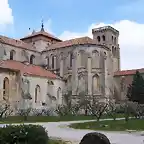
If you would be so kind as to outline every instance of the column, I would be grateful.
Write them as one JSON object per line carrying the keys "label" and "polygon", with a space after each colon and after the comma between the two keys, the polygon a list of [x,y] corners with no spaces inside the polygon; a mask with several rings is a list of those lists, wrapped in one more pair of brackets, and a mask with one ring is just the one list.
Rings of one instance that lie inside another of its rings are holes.
{"label": "column", "polygon": [[78,63],[77,59],[78,61],[77,57],[78,58],[77,54],[74,53],[73,55],[72,64],[72,95],[76,95],[77,94],[78,80],[77,71]]}
{"label": "column", "polygon": [[92,72],[91,74],[92,64],[91,65],[92,61],[91,57],[88,57],[87,67],[88,69],[88,95],[90,95],[91,97],[92,93]]}
{"label": "column", "polygon": [[105,56],[101,55],[101,74],[100,75],[101,79],[100,84],[101,88],[100,91],[103,97],[104,95],[105,97]]}
{"label": "column", "polygon": [[56,65],[57,61],[56,56],[54,56],[54,69],[56,69]]}
{"label": "column", "polygon": [[63,77],[64,66],[64,62],[62,58],[60,61],[60,76]]}

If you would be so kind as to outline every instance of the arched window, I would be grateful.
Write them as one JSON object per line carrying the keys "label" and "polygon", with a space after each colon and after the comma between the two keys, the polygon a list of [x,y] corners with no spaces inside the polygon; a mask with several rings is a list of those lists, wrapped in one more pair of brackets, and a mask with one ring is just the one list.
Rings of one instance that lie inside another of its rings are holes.
{"label": "arched window", "polygon": [[9,80],[6,76],[3,81],[3,99],[5,100],[9,98]]}
{"label": "arched window", "polygon": [[97,41],[100,42],[100,36],[97,36]]}
{"label": "arched window", "polygon": [[55,67],[55,56],[52,56],[52,69],[56,68]]}
{"label": "arched window", "polygon": [[70,67],[72,67],[73,54],[71,52],[70,55]]}
{"label": "arched window", "polygon": [[57,91],[57,104],[59,104],[59,100],[61,96],[61,88],[59,87]]}
{"label": "arched window", "polygon": [[99,92],[100,88],[100,80],[98,75],[94,75],[92,81],[92,88],[93,94],[97,94],[95,93]]}
{"label": "arched window", "polygon": [[48,96],[53,96],[54,94],[55,89],[54,84],[54,82],[50,80],[48,80],[47,85],[47,92]]}
{"label": "arched window", "polygon": [[114,39],[114,44],[116,44],[116,36]]}
{"label": "arched window", "polygon": [[104,52],[104,57],[105,61],[107,57],[107,53],[105,52]]}
{"label": "arched window", "polygon": [[34,61],[35,57],[36,56],[32,55],[30,57],[30,64],[34,64]]}
{"label": "arched window", "polygon": [[11,50],[10,53],[10,60],[14,60],[15,51],[13,50]]}
{"label": "arched window", "polygon": [[40,97],[40,86],[38,84],[35,89],[35,103],[37,103]]}
{"label": "arched window", "polygon": [[48,83],[47,81],[48,85],[54,85],[53,81],[48,81]]}
{"label": "arched window", "polygon": [[115,52],[115,56],[117,56],[117,48],[116,47],[114,48]]}
{"label": "arched window", "polygon": [[116,56],[117,51],[116,47],[112,46],[112,52],[113,56]]}
{"label": "arched window", "polygon": [[78,56],[78,60],[81,67],[86,67],[87,65],[87,61],[86,52],[84,50],[80,50]]}
{"label": "arched window", "polygon": [[22,56],[24,61],[29,61],[29,59],[28,52],[26,50],[22,50],[21,52],[21,56]]}
{"label": "arched window", "polygon": [[92,53],[92,68],[99,68],[100,59],[99,52],[97,50],[93,50]]}
{"label": "arched window", "polygon": [[86,92],[86,80],[85,75],[81,74],[78,76],[78,90],[77,88],[78,93],[85,92]]}
{"label": "arched window", "polygon": [[115,52],[114,46],[112,46],[112,53],[114,56],[114,50]]}
{"label": "arched window", "polygon": [[49,69],[49,57],[46,57],[46,64]]}
{"label": "arched window", "polygon": [[112,41],[113,43],[113,39],[114,39],[112,35]]}
{"label": "arched window", "polygon": [[105,40],[105,36],[103,34],[102,38],[104,42]]}

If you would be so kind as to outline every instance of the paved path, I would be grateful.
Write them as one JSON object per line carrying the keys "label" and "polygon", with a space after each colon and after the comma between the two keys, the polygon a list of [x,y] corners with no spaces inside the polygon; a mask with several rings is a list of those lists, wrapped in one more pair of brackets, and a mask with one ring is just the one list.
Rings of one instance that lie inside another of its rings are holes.
{"label": "paved path", "polygon": [[[74,123],[79,123],[93,121],[95,120],[82,120],[84,121],[79,121],[61,122],[56,122],[40,123],[36,123],[45,127],[48,131],[48,135],[51,137],[56,138],[60,138],[65,140],[69,140],[75,142],[73,141],[77,141],[76,144],[78,144],[82,138],[85,134],[91,132],[95,132],[91,130],[80,130],[76,129],[68,128],[68,125]],[[144,136],[139,135],[141,134],[131,133],[131,134],[124,132],[105,132],[101,131],[101,133],[105,134],[110,140],[112,144],[144,144],[143,139],[144,141]],[[2,123],[0,126],[3,126]]]}

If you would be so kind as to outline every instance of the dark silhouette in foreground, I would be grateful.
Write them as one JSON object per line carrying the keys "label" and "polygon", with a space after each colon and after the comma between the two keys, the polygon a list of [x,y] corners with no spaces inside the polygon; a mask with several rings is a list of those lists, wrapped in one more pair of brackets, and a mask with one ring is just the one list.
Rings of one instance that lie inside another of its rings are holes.
{"label": "dark silhouette in foreground", "polygon": [[79,144],[110,144],[110,142],[108,138],[103,134],[102,133],[92,132],[93,133],[89,133],[84,136]]}

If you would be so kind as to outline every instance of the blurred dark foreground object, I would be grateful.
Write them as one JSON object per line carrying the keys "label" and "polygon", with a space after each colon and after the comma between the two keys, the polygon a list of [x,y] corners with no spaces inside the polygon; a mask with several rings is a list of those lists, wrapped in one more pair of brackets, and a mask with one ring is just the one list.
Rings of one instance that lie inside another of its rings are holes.
{"label": "blurred dark foreground object", "polygon": [[103,134],[102,133],[92,132],[93,133],[89,133],[84,136],[79,144],[110,144],[110,142],[108,138]]}

